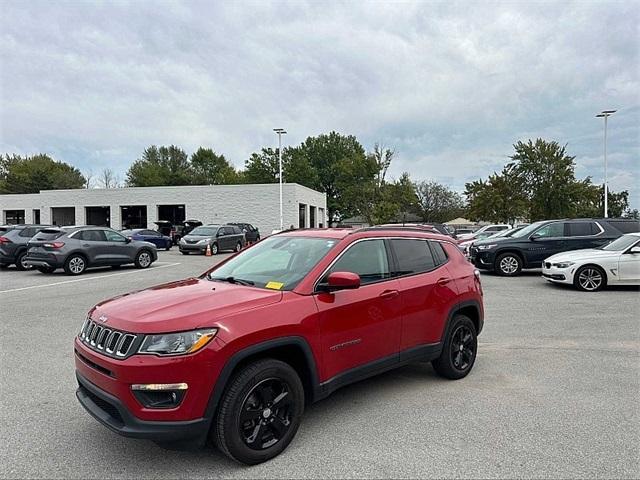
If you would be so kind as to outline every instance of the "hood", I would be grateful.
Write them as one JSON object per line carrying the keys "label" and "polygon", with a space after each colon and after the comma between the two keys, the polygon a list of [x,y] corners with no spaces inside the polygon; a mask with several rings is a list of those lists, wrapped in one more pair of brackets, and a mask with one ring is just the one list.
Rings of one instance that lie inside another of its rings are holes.
{"label": "hood", "polygon": [[474,246],[483,245],[492,245],[494,244],[499,245],[499,244],[511,242],[520,240],[519,238],[507,237],[499,237],[497,238],[492,238],[494,239],[489,238],[481,240],[475,240],[474,242]]}
{"label": "hood", "polygon": [[591,259],[600,259],[619,256],[621,252],[601,250],[599,249],[582,249],[580,250],[576,250],[559,253],[545,259],[545,261],[556,262],[576,262]]}
{"label": "hood", "polygon": [[113,298],[98,304],[91,313],[92,318],[107,317],[107,324],[114,328],[135,333],[162,333],[189,330],[213,325],[217,320],[231,314],[253,309],[279,302],[283,296],[282,292],[193,278],[165,284]]}

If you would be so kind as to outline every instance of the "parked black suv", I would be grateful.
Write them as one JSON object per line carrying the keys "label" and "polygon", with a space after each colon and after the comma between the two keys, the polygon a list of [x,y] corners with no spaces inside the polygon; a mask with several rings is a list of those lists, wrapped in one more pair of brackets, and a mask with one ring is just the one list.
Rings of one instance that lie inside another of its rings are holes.
{"label": "parked black suv", "polygon": [[32,237],[41,230],[48,227],[48,225],[42,225],[18,224],[20,225],[3,226],[0,230],[0,267],[5,268],[14,263],[18,270],[25,270],[31,268],[29,265],[25,264],[24,260],[28,249],[27,244]]}
{"label": "parked black suv", "polygon": [[516,276],[524,269],[541,267],[543,259],[561,252],[582,249],[599,247],[617,238],[623,234],[640,231],[640,221],[632,219],[612,218],[603,219],[567,219],[540,221],[523,228],[510,237],[506,237],[476,241],[470,249],[470,260],[477,268],[491,270],[503,276]]}

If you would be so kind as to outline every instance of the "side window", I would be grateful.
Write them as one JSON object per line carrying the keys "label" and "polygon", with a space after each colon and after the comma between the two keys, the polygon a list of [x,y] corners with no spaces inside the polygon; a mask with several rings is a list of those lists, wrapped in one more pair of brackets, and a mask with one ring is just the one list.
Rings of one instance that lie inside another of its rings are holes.
{"label": "side window", "polygon": [[122,242],[122,243],[126,242],[126,238],[118,233],[110,230],[105,230],[103,231],[102,231],[106,237],[107,241],[116,242]]}
{"label": "side window", "polygon": [[235,234],[239,234],[243,233],[241,229],[239,227],[235,226],[231,228],[233,229],[233,232]]}
{"label": "side window", "polygon": [[85,230],[77,233],[74,237],[80,240],[87,241],[105,241],[106,239],[103,232],[99,230]]}
{"label": "side window", "polygon": [[571,237],[588,236],[593,235],[592,228],[592,224],[594,228],[593,222],[573,222],[568,224],[568,229],[567,236]]}
{"label": "side window", "polygon": [[[390,277],[389,265],[384,240],[368,240],[359,242],[350,247],[339,259],[328,272],[344,271],[356,273],[361,277],[361,284],[373,283]],[[326,276],[322,281],[326,281]]]}
{"label": "side window", "polygon": [[430,241],[429,243],[431,247],[436,265],[439,266],[444,264],[447,262],[448,258],[445,250],[441,243],[436,241]]}
{"label": "side window", "polygon": [[435,268],[435,262],[430,249],[426,240],[402,239],[395,239],[390,241],[397,259],[398,275],[405,275],[425,272]]}
{"label": "side window", "polygon": [[34,236],[38,229],[31,227],[27,228],[25,228],[20,231],[19,236],[21,237],[30,238]]}
{"label": "side window", "polygon": [[155,237],[159,237],[161,235],[157,232],[152,230],[144,230],[140,232],[142,235]]}
{"label": "side window", "polygon": [[559,237],[564,237],[564,223],[560,222],[556,222],[544,226],[535,231],[534,235],[538,237],[544,238]]}

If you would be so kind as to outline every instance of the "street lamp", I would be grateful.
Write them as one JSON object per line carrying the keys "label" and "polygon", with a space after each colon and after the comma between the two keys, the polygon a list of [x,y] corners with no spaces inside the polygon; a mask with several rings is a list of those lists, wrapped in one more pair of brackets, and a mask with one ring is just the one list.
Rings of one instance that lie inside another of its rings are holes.
{"label": "street lamp", "polygon": [[596,118],[604,118],[604,217],[607,218],[608,216],[608,187],[607,164],[607,123],[608,117],[615,113],[617,110],[603,110],[601,113],[596,115]]}
{"label": "street lamp", "polygon": [[279,145],[278,149],[279,159],[279,192],[280,214],[280,230],[284,230],[283,221],[283,194],[282,187],[283,189],[282,172],[282,144],[281,140],[283,135],[288,134],[285,130],[281,128],[277,128],[273,131],[278,135]]}

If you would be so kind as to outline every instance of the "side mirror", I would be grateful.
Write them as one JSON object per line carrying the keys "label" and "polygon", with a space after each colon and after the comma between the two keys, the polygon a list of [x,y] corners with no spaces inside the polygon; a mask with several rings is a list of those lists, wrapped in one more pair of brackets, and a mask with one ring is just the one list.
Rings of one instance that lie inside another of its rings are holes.
{"label": "side mirror", "polygon": [[540,235],[536,234],[534,234],[530,236],[530,240],[532,241],[536,241],[537,239],[541,238]]}
{"label": "side mirror", "polygon": [[640,246],[635,246],[630,249],[629,253],[634,254],[640,254]]}
{"label": "side mirror", "polygon": [[329,292],[348,289],[356,289],[360,287],[361,280],[358,274],[350,272],[331,272],[329,275],[326,283],[320,283],[319,288],[324,291]]}
{"label": "side mirror", "polygon": [[132,238],[130,237],[126,237],[125,241],[126,243],[130,243],[132,242]]}

